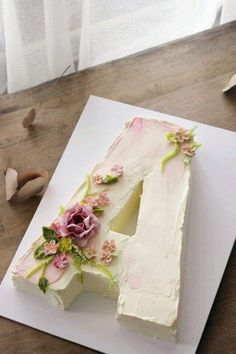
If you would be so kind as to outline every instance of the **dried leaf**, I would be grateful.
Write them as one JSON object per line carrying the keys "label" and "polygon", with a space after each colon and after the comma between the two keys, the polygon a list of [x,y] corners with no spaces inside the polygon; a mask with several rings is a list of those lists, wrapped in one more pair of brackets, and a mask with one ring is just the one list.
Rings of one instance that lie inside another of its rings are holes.
{"label": "dried leaf", "polygon": [[6,200],[9,201],[13,196],[16,193],[18,185],[17,176],[17,171],[11,168],[8,168],[6,171],[5,179],[6,195]]}
{"label": "dried leaf", "polygon": [[34,169],[25,170],[19,173],[12,168],[8,168],[6,172],[6,200],[19,200],[19,201],[27,199],[33,196],[38,196],[43,194],[47,184],[49,176],[48,172],[46,170]]}
{"label": "dried leaf", "polygon": [[21,189],[26,183],[39,177],[46,177],[44,178],[48,179],[48,172],[44,170],[40,169],[33,168],[31,169],[27,169],[20,172],[19,171],[18,178],[18,189]]}
{"label": "dried leaf", "polygon": [[38,195],[43,193],[48,181],[48,176],[49,178],[48,172],[44,170],[34,169],[31,169],[23,171],[22,172],[18,174],[18,190],[15,196],[16,199],[23,200],[27,199],[33,196]]}
{"label": "dried leaf", "polygon": [[36,109],[34,108],[32,108],[24,118],[22,122],[22,124],[23,128],[27,129],[31,126],[35,119],[36,115]]}
{"label": "dried leaf", "polygon": [[228,91],[236,85],[236,74],[234,75],[233,75],[228,84],[222,91],[222,92],[226,92]]}
{"label": "dried leaf", "polygon": [[43,177],[39,177],[37,178],[32,180],[28,182],[17,192],[16,197],[18,199],[28,199],[36,195],[42,191],[45,185],[45,180]]}

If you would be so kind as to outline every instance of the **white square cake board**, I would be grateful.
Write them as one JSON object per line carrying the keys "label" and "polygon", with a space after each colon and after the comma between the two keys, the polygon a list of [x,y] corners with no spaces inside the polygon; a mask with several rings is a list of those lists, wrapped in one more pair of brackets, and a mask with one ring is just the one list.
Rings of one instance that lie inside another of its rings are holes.
{"label": "white square cake board", "polygon": [[[236,189],[236,133],[175,117],[97,97],[91,96],[72,135],[44,196],[32,220],[0,287],[0,315],[57,336],[109,354],[155,353],[166,354],[190,354],[196,351],[235,239],[236,231],[236,209],[235,205]],[[80,296],[67,311],[62,311],[45,303],[43,299],[35,297],[14,288],[11,279],[11,271],[15,263],[25,252],[41,232],[41,226],[49,224],[58,212],[58,207],[66,203],[95,164],[102,159],[110,145],[124,126],[125,122],[135,116],[154,117],[164,119],[187,128],[197,127],[197,141],[203,144],[194,158],[191,203],[187,234],[186,267],[179,320],[179,337],[176,345],[137,334],[118,325],[115,320],[116,302],[98,295],[85,293]]]}

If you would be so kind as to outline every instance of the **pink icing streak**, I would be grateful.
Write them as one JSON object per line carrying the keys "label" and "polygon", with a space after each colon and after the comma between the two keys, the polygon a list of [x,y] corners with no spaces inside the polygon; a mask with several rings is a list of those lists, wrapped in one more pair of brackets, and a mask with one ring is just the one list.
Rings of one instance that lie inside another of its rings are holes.
{"label": "pink icing streak", "polygon": [[[36,260],[34,257],[34,251],[32,248],[22,259],[20,263],[16,266],[16,274],[24,278],[27,276],[28,272],[41,262],[40,260]],[[58,269],[54,267],[52,263],[50,264],[49,264],[46,270],[46,273],[49,283],[52,283],[58,281],[64,273],[65,269]],[[41,273],[41,269],[40,271],[31,276],[29,280],[31,282],[37,284],[39,277]]]}
{"label": "pink icing streak", "polygon": [[139,117],[135,117],[131,123],[130,128],[132,128],[132,130],[138,132],[142,131],[144,123],[144,122],[143,118]]}
{"label": "pink icing streak", "polygon": [[141,278],[135,275],[131,276],[126,280],[128,280],[128,284],[131,289],[136,289],[140,288],[141,284]]}

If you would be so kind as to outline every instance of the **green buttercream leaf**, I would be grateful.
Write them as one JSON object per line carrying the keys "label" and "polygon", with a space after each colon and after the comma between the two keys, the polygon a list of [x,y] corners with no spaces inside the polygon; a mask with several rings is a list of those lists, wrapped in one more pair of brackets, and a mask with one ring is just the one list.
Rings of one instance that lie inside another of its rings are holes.
{"label": "green buttercream leaf", "polygon": [[45,277],[40,277],[38,282],[38,286],[43,292],[45,294],[48,288],[49,283],[47,278]]}
{"label": "green buttercream leaf", "polygon": [[103,179],[102,183],[105,184],[112,184],[116,183],[119,179],[119,177],[117,176],[105,175],[107,176]]}
{"label": "green buttercream leaf", "polygon": [[175,134],[170,132],[169,132],[165,134],[167,135],[166,136],[167,140],[173,143],[176,143],[177,141],[176,137],[175,139]]}
{"label": "green buttercream leaf", "polygon": [[87,261],[87,259],[85,255],[81,249],[75,245],[72,245],[72,250],[71,252],[73,256],[80,258],[81,262],[82,263],[86,263]]}
{"label": "green buttercream leaf", "polygon": [[83,284],[83,274],[81,266],[83,262],[79,256],[74,256],[73,259],[73,263],[76,268],[78,272],[79,278],[81,283]]}
{"label": "green buttercream leaf", "polygon": [[41,269],[43,270],[43,275],[44,273],[46,269],[46,268],[51,261],[52,261],[53,257],[54,256],[50,256],[46,258],[44,258],[46,259],[42,262],[38,264],[32,269],[27,273],[26,278],[26,279],[30,278],[30,277]]}
{"label": "green buttercream leaf", "polygon": [[117,251],[114,251],[110,254],[114,257],[118,257],[120,252],[116,250]]}
{"label": "green buttercream leaf", "polygon": [[47,227],[45,226],[42,227],[43,235],[44,239],[49,242],[49,241],[54,240],[57,242],[58,242],[58,240],[56,236],[55,230]]}
{"label": "green buttercream leaf", "polygon": [[184,161],[185,164],[190,164],[191,162],[191,157],[189,156],[185,156],[183,161]]}
{"label": "green buttercream leaf", "polygon": [[91,175],[87,174],[85,184],[85,192],[83,198],[84,200],[89,194],[91,186],[90,176]]}
{"label": "green buttercream leaf", "polygon": [[64,215],[65,211],[65,207],[61,206],[59,208],[59,214],[60,216]]}
{"label": "green buttercream leaf", "polygon": [[93,208],[93,213],[96,215],[102,215],[103,214],[105,210],[102,208],[95,208],[97,207]]}
{"label": "green buttercream leaf", "polygon": [[44,244],[39,245],[36,249],[35,248],[34,255],[35,259],[43,259],[47,257],[48,257],[45,253],[44,248]]}
{"label": "green buttercream leaf", "polygon": [[175,157],[179,154],[180,150],[179,144],[176,144],[176,146],[175,150],[172,151],[168,153],[162,158],[161,163],[161,170],[163,171],[167,162]]}
{"label": "green buttercream leaf", "polygon": [[197,150],[202,144],[200,144],[196,142],[194,142],[193,146],[194,144],[194,148],[195,146]]}

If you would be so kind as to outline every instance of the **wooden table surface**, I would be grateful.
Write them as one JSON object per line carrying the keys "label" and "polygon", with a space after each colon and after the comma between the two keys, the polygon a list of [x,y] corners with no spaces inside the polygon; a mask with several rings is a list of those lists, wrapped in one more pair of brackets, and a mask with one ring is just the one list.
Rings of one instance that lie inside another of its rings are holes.
{"label": "wooden table surface", "polygon": [[[236,89],[224,96],[221,90],[236,71],[236,21],[232,23],[177,41],[164,45],[136,55],[65,77],[57,84],[47,83],[25,91],[0,97],[0,166],[1,170],[0,209],[0,275],[2,279],[39,203],[39,199],[35,197],[24,203],[18,204],[5,202],[4,177],[4,170],[7,159],[12,157],[12,166],[18,170],[30,167],[40,167],[48,170],[51,176],[62,154],[70,136],[90,95],[92,94],[205,123],[231,130],[236,131]],[[236,353],[236,248],[232,253],[200,343],[197,353],[227,354]],[[95,353],[93,350],[71,343],[6,319],[0,318],[0,353],[38,353],[46,354],[54,352],[58,354],[81,353],[86,354]],[[30,108],[44,101],[33,128],[17,143],[23,131],[21,121]]]}

